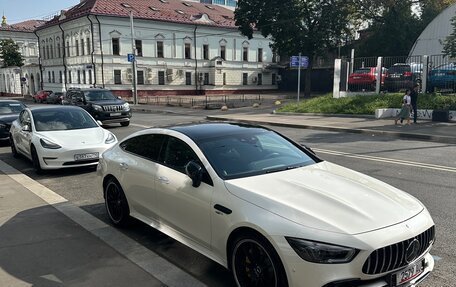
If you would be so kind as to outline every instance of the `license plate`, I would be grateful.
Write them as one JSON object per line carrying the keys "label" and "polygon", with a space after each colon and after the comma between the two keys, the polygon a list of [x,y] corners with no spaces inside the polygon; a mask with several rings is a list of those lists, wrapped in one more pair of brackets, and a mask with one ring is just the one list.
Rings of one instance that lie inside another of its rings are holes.
{"label": "license plate", "polygon": [[400,75],[394,74],[392,74],[391,77],[394,78],[400,78]]}
{"label": "license plate", "polygon": [[122,114],[120,113],[110,113],[110,116],[119,116]]}
{"label": "license plate", "polygon": [[423,271],[424,260],[421,260],[416,263],[412,265],[410,265],[400,271],[399,271],[395,273],[396,277],[396,285],[400,285],[410,281],[415,278],[419,276]]}
{"label": "license plate", "polygon": [[98,159],[99,157],[99,153],[97,152],[95,153],[78,154],[75,154],[74,157],[75,161],[87,160],[92,159]]}

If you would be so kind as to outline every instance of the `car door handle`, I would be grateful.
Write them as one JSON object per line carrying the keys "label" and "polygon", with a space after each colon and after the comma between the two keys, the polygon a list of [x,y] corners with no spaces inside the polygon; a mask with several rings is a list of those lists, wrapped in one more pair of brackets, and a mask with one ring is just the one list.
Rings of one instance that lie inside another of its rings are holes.
{"label": "car door handle", "polygon": [[163,176],[161,176],[157,178],[158,181],[164,184],[169,184],[169,182],[170,182],[168,178]]}
{"label": "car door handle", "polygon": [[121,164],[120,162],[120,168],[123,170],[128,170],[128,164],[122,162]]}

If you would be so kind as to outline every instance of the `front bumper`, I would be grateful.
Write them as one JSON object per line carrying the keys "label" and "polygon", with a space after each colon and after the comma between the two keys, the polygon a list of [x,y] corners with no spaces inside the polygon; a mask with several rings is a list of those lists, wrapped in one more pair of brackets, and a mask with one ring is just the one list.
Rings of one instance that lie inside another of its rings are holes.
{"label": "front bumper", "polygon": [[128,122],[132,116],[132,114],[131,110],[127,111],[112,112],[98,111],[92,111],[91,113],[95,120],[98,120],[105,124],[115,123]]}

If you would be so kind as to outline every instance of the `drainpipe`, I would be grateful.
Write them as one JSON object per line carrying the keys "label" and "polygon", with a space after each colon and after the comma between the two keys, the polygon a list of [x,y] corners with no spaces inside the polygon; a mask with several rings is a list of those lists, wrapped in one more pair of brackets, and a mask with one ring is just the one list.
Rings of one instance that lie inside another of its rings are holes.
{"label": "drainpipe", "polygon": [[38,40],[38,45],[39,53],[38,51],[39,56],[38,60],[39,60],[40,79],[40,90],[43,90],[43,76],[41,60],[41,52],[40,39],[36,31],[34,31],[34,33]]}
{"label": "drainpipe", "polygon": [[194,48],[195,66],[195,92],[197,96],[198,94],[198,74],[197,70],[198,64],[197,55],[196,38],[197,25],[195,25],[194,32]]}
{"label": "drainpipe", "polygon": [[62,32],[62,39],[63,45],[62,43],[63,51],[63,58],[64,74],[65,82],[64,80],[65,91],[67,91],[67,73],[66,56],[66,50],[65,41],[64,30],[62,28],[60,23],[59,22],[59,27]]}
{"label": "drainpipe", "polygon": [[92,42],[91,47],[92,51],[91,52],[91,58],[93,70],[94,76],[94,85],[96,88],[97,81],[96,72],[96,68],[94,58],[94,50],[95,52],[94,45],[94,29],[93,22],[90,18],[90,15],[87,15],[87,17],[89,21],[91,24],[91,38]]}
{"label": "drainpipe", "polygon": [[105,88],[104,71],[104,60],[103,49],[101,36],[101,24],[99,20],[98,15],[95,15],[95,17],[97,21],[99,26],[98,25],[99,31],[100,48],[101,56],[101,66],[102,82],[103,88]]}

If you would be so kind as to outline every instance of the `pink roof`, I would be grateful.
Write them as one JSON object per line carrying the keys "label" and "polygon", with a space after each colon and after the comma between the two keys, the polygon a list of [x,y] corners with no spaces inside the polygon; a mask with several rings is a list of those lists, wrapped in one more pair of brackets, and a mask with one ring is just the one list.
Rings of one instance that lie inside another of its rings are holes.
{"label": "pink roof", "polygon": [[[59,20],[60,16],[57,16],[52,20],[46,23],[42,28],[50,26],[66,21],[88,15],[97,15],[119,17],[129,17],[129,11],[134,10],[133,14],[135,18],[195,25],[193,24],[230,28],[236,28],[233,11],[219,6],[201,3],[178,0],[85,0],[85,1],[73,7],[65,12],[65,19]],[[206,17],[202,17],[205,13],[210,21],[207,21]],[[205,20],[198,21],[200,18]]]}
{"label": "pink roof", "polygon": [[23,22],[22,22],[5,26],[5,27],[0,26],[0,31],[4,31],[23,32],[32,32],[37,28],[45,24],[47,22],[43,20],[28,20]]}

